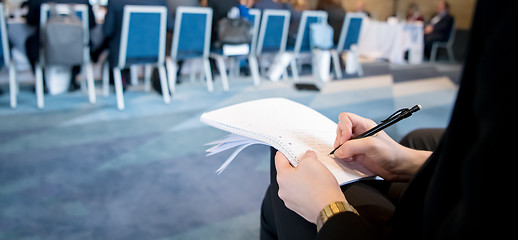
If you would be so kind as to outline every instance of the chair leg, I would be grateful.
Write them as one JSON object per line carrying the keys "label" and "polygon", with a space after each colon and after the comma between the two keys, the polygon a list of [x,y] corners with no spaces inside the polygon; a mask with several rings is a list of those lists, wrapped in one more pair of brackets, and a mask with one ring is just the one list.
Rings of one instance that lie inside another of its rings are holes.
{"label": "chair leg", "polygon": [[203,82],[205,79],[205,70],[201,70],[199,74],[199,78],[198,81]]}
{"label": "chair leg", "polygon": [[220,72],[221,77],[224,91],[228,91],[229,89],[228,76],[226,70],[225,62],[223,57],[218,55],[219,56],[213,56],[213,57],[216,61],[219,73]]}
{"label": "chair leg", "polygon": [[[236,67],[236,61],[233,60],[236,60],[232,57],[227,58],[229,59],[229,69],[227,75],[228,76],[232,77],[233,78],[237,77],[234,74],[235,71],[234,71]],[[219,65],[218,67],[218,72],[219,70]],[[226,67],[225,70],[226,72]]]}
{"label": "chair leg", "polygon": [[432,47],[430,55],[430,62],[434,62],[436,61],[436,57],[438,48],[438,45],[437,44],[433,44]]}
{"label": "chair leg", "polygon": [[107,61],[103,64],[102,73],[102,89],[104,97],[109,95],[109,65]]}
{"label": "chair leg", "polygon": [[171,100],[168,87],[167,81],[167,77],[165,68],[162,64],[158,66],[159,75],[161,86],[162,94],[164,102],[164,103],[169,104]]}
{"label": "chair leg", "polygon": [[238,78],[240,75],[241,61],[239,57],[235,57],[234,60],[235,58],[235,67],[233,71],[233,77]]}
{"label": "chair leg", "polygon": [[194,83],[196,80],[196,72],[192,71],[191,71],[189,75],[189,78],[190,82]]}
{"label": "chair leg", "polygon": [[454,62],[455,60],[454,53],[452,47],[453,46],[449,46],[446,48],[447,50],[450,62]]}
{"label": "chair leg", "polygon": [[214,90],[212,76],[211,70],[210,63],[208,58],[204,58],[203,61],[203,62],[205,73],[207,85],[207,88],[209,92],[213,92]]}
{"label": "chair leg", "polygon": [[260,84],[260,80],[258,64],[257,59],[255,56],[249,56],[248,58],[249,62],[249,66],[252,77],[254,81],[254,85],[257,86]]}
{"label": "chair leg", "polygon": [[177,75],[178,67],[176,62],[169,58],[167,58],[166,60],[167,76],[168,74],[169,88],[170,90],[174,97],[175,91],[176,79]]}
{"label": "chair leg", "polygon": [[153,67],[153,65],[147,64],[144,69],[144,89],[146,92],[150,92],[151,86],[151,78]]}
{"label": "chair leg", "polygon": [[364,74],[362,66],[358,59],[356,59],[357,69],[358,76],[362,77]]}
{"label": "chair leg", "polygon": [[87,84],[89,97],[89,101],[91,104],[95,104],[96,103],[96,99],[95,86],[94,79],[93,68],[91,63],[85,63],[87,64],[83,65],[85,68]]}
{"label": "chair leg", "polygon": [[13,109],[17,107],[17,91],[18,93],[16,78],[16,71],[15,67],[13,63],[10,63],[9,66],[9,78],[10,98],[10,105]]}
{"label": "chair leg", "polygon": [[138,85],[138,80],[139,66],[137,65],[133,65],[131,66],[130,67],[130,77],[131,85],[134,86]]}
{"label": "chair leg", "polygon": [[37,105],[39,109],[42,109],[44,106],[44,98],[43,93],[44,95],[43,86],[43,71],[42,66],[38,63],[36,67],[36,85],[35,87],[37,99]]}
{"label": "chair leg", "polygon": [[336,79],[342,79],[342,73],[340,63],[340,59],[336,50],[331,50],[331,55],[333,63],[333,67],[335,72]]}
{"label": "chair leg", "polygon": [[124,100],[123,92],[122,83],[121,69],[117,67],[113,69],[114,80],[117,103],[117,106],[119,110],[124,110],[125,107]]}
{"label": "chair leg", "polygon": [[290,62],[291,69],[294,82],[298,82],[299,80],[298,68],[297,65],[296,60],[294,57]]}

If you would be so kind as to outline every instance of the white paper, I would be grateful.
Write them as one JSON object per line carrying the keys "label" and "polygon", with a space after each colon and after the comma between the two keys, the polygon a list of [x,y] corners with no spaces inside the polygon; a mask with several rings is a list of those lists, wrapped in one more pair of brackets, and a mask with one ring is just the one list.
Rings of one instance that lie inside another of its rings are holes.
{"label": "white paper", "polygon": [[[211,154],[237,147],[239,151],[234,152],[231,157],[235,157],[235,155],[247,146],[254,144],[261,143],[272,146],[282,152],[288,159],[293,166],[297,166],[300,157],[308,150],[315,151],[319,160],[331,171],[341,185],[373,174],[357,163],[348,163],[330,156],[336,135],[337,124],[316,111],[304,105],[282,98],[270,98],[242,103],[205,113],[201,117],[201,121],[217,128],[258,141],[254,142],[234,136],[228,136],[221,141],[214,141],[219,145],[209,150]],[[233,160],[227,160],[223,169]]]}

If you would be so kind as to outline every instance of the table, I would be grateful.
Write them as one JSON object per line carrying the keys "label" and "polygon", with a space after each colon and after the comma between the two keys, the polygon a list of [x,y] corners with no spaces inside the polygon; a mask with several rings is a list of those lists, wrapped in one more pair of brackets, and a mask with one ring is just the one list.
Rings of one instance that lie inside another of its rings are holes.
{"label": "table", "polygon": [[366,19],[363,24],[360,35],[358,46],[359,55],[377,59],[388,59],[391,63],[400,64],[405,64],[406,62],[404,58],[405,52],[409,50],[409,64],[418,64],[422,62],[424,45],[423,38],[423,26],[421,22],[398,22],[396,21],[384,22]]}

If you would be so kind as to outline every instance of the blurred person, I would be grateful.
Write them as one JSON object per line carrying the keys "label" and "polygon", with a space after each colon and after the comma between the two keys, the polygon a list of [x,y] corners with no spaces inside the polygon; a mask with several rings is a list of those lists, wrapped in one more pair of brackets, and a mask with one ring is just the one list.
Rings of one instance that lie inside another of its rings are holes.
{"label": "blurred person", "polygon": [[[31,65],[33,72],[35,72],[36,64],[39,60],[40,52],[40,11],[41,5],[45,3],[70,4],[84,4],[88,6],[89,18],[89,28],[91,29],[95,27],[96,23],[94,14],[91,6],[88,0],[31,0],[27,2],[28,6],[28,11],[26,17],[26,23],[29,25],[34,26],[36,30],[33,35],[29,36],[26,41],[25,45],[27,57]],[[80,66],[72,66],[72,71],[70,83],[70,89],[71,91],[79,89],[79,84],[75,80],[76,76],[80,71]],[[47,92],[46,85],[46,80],[44,80],[44,88]]]}
{"label": "blurred person", "polygon": [[356,4],[356,12],[358,12],[365,13],[367,17],[369,17],[370,19],[371,16],[370,12],[366,10],[366,6],[365,2],[361,1],[357,1]]}
{"label": "blurred person", "polygon": [[432,46],[434,42],[443,42],[448,40],[454,23],[454,18],[449,12],[450,7],[448,2],[441,0],[438,4],[437,9],[437,13],[430,21],[430,23],[425,26],[424,31],[424,38],[425,56],[429,58]]}
{"label": "blurred person", "polygon": [[328,22],[331,27],[332,27],[334,32],[333,39],[335,45],[337,44],[341,33],[341,30],[346,13],[345,9],[344,9],[339,0],[319,0],[317,6],[317,10],[322,10],[327,12],[328,14]]}
{"label": "blurred person", "polygon": [[238,5],[240,16],[241,17],[247,19],[249,18],[249,11],[252,6],[254,3],[254,1],[252,0],[240,0],[239,7]]}
{"label": "blurred person", "polygon": [[253,8],[259,9],[262,11],[264,11],[266,9],[280,9],[289,10],[293,7],[290,6],[290,4],[282,2],[279,0],[255,0],[255,3],[253,4]]}
{"label": "blurred person", "polygon": [[239,0],[207,0],[208,6],[209,7],[213,9],[212,33],[211,40],[212,45],[214,45],[218,40],[217,34],[218,30],[217,25],[218,27],[218,22],[222,19],[226,17],[229,11],[232,7],[237,7],[241,4]]}
{"label": "blurred person", "polygon": [[168,10],[169,15],[172,16],[173,21],[175,18],[177,8],[181,6],[188,6],[195,7],[200,6],[199,0],[167,0],[167,4]]}
{"label": "blurred person", "polygon": [[412,22],[419,21],[424,21],[424,19],[419,11],[417,3],[414,2],[409,5],[407,9],[406,21]]}
{"label": "blurred person", "polygon": [[307,0],[293,0],[292,3],[294,9],[298,11],[310,10]]}

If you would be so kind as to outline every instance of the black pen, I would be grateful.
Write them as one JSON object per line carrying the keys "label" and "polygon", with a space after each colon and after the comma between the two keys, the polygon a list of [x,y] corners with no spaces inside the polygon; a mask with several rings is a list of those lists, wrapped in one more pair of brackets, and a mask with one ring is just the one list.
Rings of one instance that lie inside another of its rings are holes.
{"label": "black pen", "polygon": [[[386,119],[376,126],[359,135],[352,138],[351,139],[351,140],[364,138],[367,137],[372,136],[383,130],[388,127],[410,116],[415,112],[419,111],[421,109],[421,105],[416,105],[410,109],[407,108],[401,109],[397,111]],[[341,147],[344,144],[341,144],[333,150],[329,155],[333,155],[337,149]]]}

